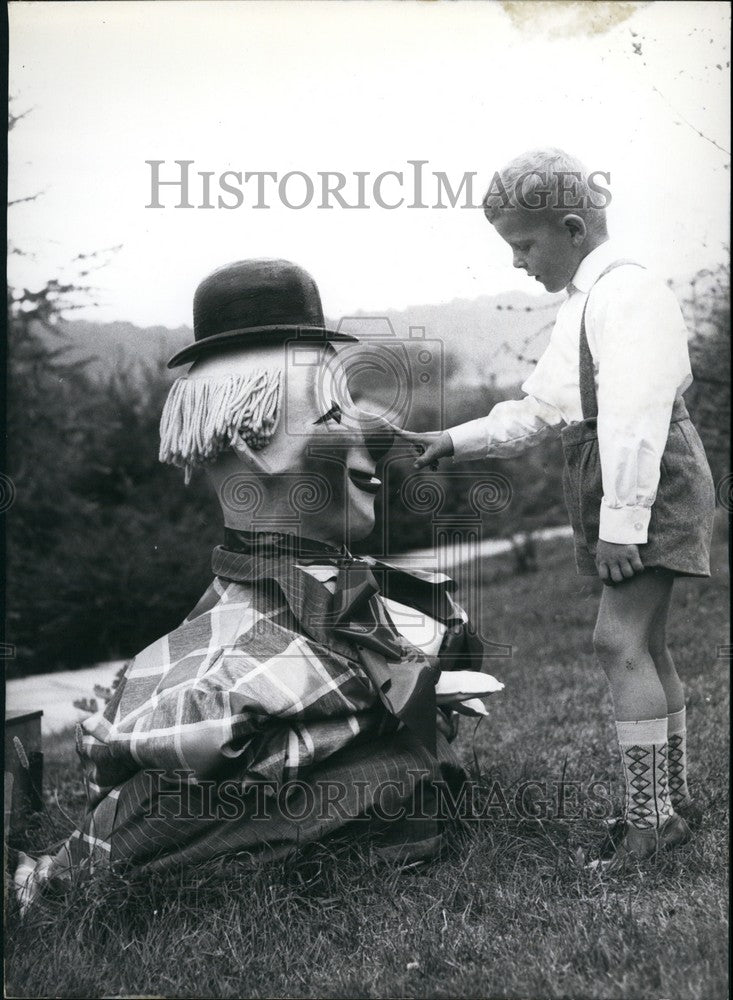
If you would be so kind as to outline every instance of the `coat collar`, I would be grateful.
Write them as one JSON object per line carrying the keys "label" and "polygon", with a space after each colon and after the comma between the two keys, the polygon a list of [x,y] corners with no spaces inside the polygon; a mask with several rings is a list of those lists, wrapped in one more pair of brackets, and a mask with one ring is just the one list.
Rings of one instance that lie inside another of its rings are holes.
{"label": "coat collar", "polygon": [[[216,546],[212,554],[212,570],[216,576],[239,583],[255,583],[271,581],[276,585],[300,628],[315,641],[326,645],[333,646],[328,626],[334,624],[332,604],[333,596],[325,585],[304,569],[290,556],[285,555],[270,557],[232,551],[222,546]],[[273,598],[277,602],[277,595],[273,593]]]}
{"label": "coat collar", "polygon": [[326,583],[336,580],[336,593],[344,592],[338,577],[347,573],[349,565],[359,564],[369,569],[371,580],[364,582],[364,599],[377,593],[408,605],[448,625],[457,625],[462,622],[447,594],[453,587],[453,581],[441,574],[409,573],[395,566],[368,558],[337,558],[332,565],[324,562],[303,566],[291,555],[266,557],[234,551],[219,545],[212,552],[212,569],[215,575],[235,582],[248,583],[270,580],[276,583],[294,617],[304,631],[318,642],[333,646],[333,626],[340,624],[344,614]]}

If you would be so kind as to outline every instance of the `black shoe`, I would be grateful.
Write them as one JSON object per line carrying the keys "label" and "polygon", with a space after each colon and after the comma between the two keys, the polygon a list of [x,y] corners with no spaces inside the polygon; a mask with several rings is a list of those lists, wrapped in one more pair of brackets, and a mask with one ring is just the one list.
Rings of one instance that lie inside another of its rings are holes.
{"label": "black shoe", "polygon": [[689,798],[683,802],[673,806],[675,813],[683,818],[691,830],[699,829],[702,825],[704,817],[704,810],[700,804],[692,798]]}
{"label": "black shoe", "polygon": [[[627,828],[627,824],[624,818],[619,815],[607,821],[607,828],[605,836],[599,849],[599,858],[604,859],[612,857],[618,845],[623,841]],[[704,810],[695,799],[690,798],[685,801],[674,806],[672,810],[684,820],[691,831],[701,828],[704,817]]]}
{"label": "black shoe", "polygon": [[686,822],[680,815],[674,813],[657,829],[638,829],[632,825],[624,824],[626,828],[624,835],[617,844],[611,856],[594,861],[585,867],[609,871],[618,871],[628,862],[642,862],[650,859],[661,853],[689,843],[692,834]]}

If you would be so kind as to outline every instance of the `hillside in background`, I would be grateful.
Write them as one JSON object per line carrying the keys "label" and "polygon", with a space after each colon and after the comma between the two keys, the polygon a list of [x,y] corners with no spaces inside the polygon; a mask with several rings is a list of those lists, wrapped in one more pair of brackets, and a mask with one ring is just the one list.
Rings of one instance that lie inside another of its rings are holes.
{"label": "hillside in background", "polygon": [[465,385],[516,385],[526,377],[547,344],[557,310],[564,296],[547,294],[535,297],[516,291],[493,296],[481,296],[475,299],[455,299],[448,303],[411,306],[404,310],[388,310],[378,314],[362,310],[341,320],[339,328],[366,339],[383,335],[389,329],[386,320],[398,339],[407,340],[411,338],[411,328],[423,329],[426,340],[441,341],[446,357],[452,358],[450,369]]}
{"label": "hillside in background", "polygon": [[[193,340],[191,328],[184,326],[172,329],[163,326],[139,327],[129,322],[121,321],[102,323],[84,320],[60,321],[58,327],[70,348],[64,353],[64,360],[71,363],[85,359],[91,359],[86,369],[90,375],[103,378],[117,370],[129,367],[132,361],[155,366],[159,362],[165,363],[174,352]],[[58,339],[47,331],[39,330],[43,337],[52,341],[52,346],[58,346]]]}
{"label": "hillside in background", "polygon": [[[517,290],[500,294],[472,299],[455,299],[447,303],[411,306],[403,310],[358,310],[352,315],[326,321],[334,328],[349,332],[370,343],[409,340],[416,336],[441,344],[446,363],[446,375],[469,387],[479,386],[516,387],[526,378],[548,342],[552,326],[563,295],[530,296]],[[191,328],[184,325],[174,329],[158,325],[144,328],[122,321],[102,323],[86,320],[73,320],[59,324],[71,347],[65,357],[69,362],[91,357],[87,370],[91,375],[102,378],[133,361],[156,365],[167,360],[177,350],[194,340]],[[707,332],[694,303],[687,300],[685,282],[675,282],[675,289],[686,313],[691,334]]]}
{"label": "hillside in background", "polygon": [[[353,315],[327,320],[331,327],[351,333],[368,343],[410,340],[416,336],[440,342],[446,363],[446,382],[455,379],[465,386],[516,387],[526,378],[547,344],[563,294],[532,296],[516,291],[469,299],[455,299],[447,303],[411,306],[403,310],[358,310]],[[156,365],[167,360],[177,350],[194,340],[191,328],[184,325],[174,329],[158,325],[144,328],[122,321],[102,323],[85,320],[74,320],[58,324],[69,342],[68,361],[92,358],[87,370],[92,376],[103,377],[133,361]],[[707,332],[693,302],[686,300],[687,282],[675,282],[674,286],[686,314],[691,335]]]}
{"label": "hillside in background", "polygon": [[[532,297],[520,292],[510,292],[499,295],[432,305],[413,306],[401,311],[391,310],[376,312],[362,310],[340,320],[331,320],[332,325],[366,339],[391,339],[410,340],[410,327],[424,328],[425,339],[441,341],[445,355],[451,357],[451,371],[468,384],[515,385],[526,376],[546,344],[561,297],[548,295]],[[96,323],[88,320],[74,320],[60,324],[71,346],[66,359],[73,361],[90,356],[89,374],[102,377],[120,366],[120,362],[139,361],[154,364],[169,357],[178,349],[193,340],[191,328],[184,326],[174,329],[158,326],[141,328],[129,322]]]}

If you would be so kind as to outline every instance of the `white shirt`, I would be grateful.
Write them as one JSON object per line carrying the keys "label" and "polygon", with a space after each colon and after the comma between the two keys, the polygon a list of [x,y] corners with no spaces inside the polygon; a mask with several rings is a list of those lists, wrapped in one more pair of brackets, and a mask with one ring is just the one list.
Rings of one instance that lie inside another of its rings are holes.
{"label": "white shirt", "polygon": [[[677,300],[669,288],[643,268],[631,265],[614,268],[593,290],[586,314],[586,330],[594,367],[599,412],[597,425],[603,487],[599,537],[607,542],[641,545],[647,541],[648,525],[659,482],[661,458],[666,444],[674,399],[692,383],[685,323]],[[498,403],[487,416],[449,429],[456,458],[512,457],[558,433],[562,425],[582,420],[579,381],[579,337],[582,313],[591,287],[605,268],[617,259],[633,259],[608,240],[589,253],[581,262],[567,290],[569,296],[560,307],[548,347],[522,387],[526,397]]]}

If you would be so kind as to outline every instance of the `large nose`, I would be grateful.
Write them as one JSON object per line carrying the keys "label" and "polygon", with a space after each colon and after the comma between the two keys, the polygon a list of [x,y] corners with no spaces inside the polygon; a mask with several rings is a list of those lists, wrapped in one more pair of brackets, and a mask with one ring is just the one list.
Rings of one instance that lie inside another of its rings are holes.
{"label": "large nose", "polygon": [[365,427],[364,438],[366,448],[373,460],[377,463],[391,448],[395,439],[395,432],[390,423],[382,417],[371,417],[368,427]]}
{"label": "large nose", "polygon": [[526,269],[526,263],[522,255],[515,251],[513,257],[513,267],[518,268]]}
{"label": "large nose", "polygon": [[377,462],[389,451],[395,440],[395,431],[390,422],[381,416],[355,407],[350,414],[355,426],[360,430],[364,445],[372,459]]}

